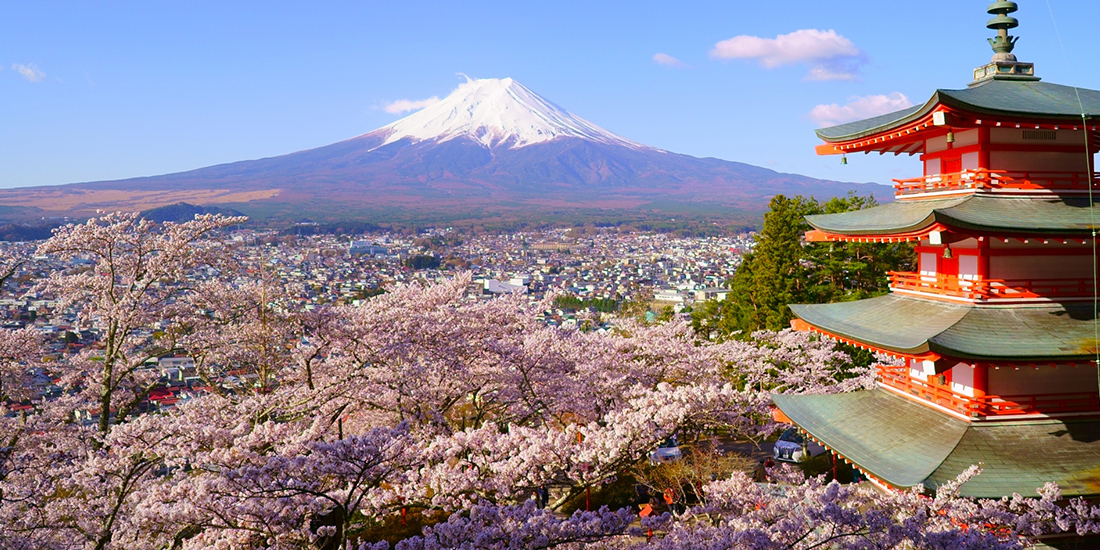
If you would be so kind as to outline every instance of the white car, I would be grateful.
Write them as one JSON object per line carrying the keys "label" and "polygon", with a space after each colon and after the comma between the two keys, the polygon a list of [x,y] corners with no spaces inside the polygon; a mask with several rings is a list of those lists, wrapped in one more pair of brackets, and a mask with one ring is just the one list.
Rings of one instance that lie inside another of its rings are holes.
{"label": "white car", "polygon": [[664,441],[657,449],[650,453],[649,458],[651,464],[657,464],[676,461],[682,459],[682,454],[675,436],[671,436]]}
{"label": "white car", "polygon": [[814,442],[806,440],[799,432],[797,428],[791,427],[784,431],[774,445],[773,455],[775,459],[780,461],[797,463],[819,455],[825,453],[825,448]]}

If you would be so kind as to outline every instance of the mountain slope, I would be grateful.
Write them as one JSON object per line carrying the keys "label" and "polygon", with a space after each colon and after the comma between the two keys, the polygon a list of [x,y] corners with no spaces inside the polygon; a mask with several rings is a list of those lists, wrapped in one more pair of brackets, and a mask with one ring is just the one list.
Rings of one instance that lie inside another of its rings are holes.
{"label": "mountain slope", "polygon": [[885,186],[824,181],[735,162],[670,153],[627,140],[571,114],[509,78],[468,81],[443,100],[382,128],[335,144],[275,157],[230,163],[175,174],[53,187],[0,191],[0,205],[33,206],[57,212],[85,213],[95,209],[145,209],[183,201],[195,204],[230,204],[242,212],[310,216],[353,216],[361,210],[398,209],[432,212],[464,210],[483,212],[509,208],[634,208],[658,205],[704,203],[751,211],[765,210],[768,199],[777,193],[834,196],[853,191],[889,195]]}

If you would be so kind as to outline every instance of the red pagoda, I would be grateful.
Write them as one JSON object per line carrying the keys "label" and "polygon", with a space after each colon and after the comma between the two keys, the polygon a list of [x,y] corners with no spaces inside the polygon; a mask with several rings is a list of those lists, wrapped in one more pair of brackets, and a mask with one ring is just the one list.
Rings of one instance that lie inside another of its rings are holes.
{"label": "red pagoda", "polygon": [[819,154],[879,153],[921,155],[923,176],[896,182],[896,202],[858,211],[809,217],[808,241],[915,242],[918,259],[917,272],[891,272],[889,295],[854,302],[790,306],[797,317],[792,326],[899,358],[903,366],[881,366],[876,389],[836,395],[774,396],[777,407],[799,428],[882,487],[901,489],[923,484],[928,490],[951,480],[972,464],[983,464],[983,473],[963,486],[962,495],[978,497],[1032,494],[1047,481],[1058,482],[1065,496],[1100,496],[1100,388],[1098,384],[1097,251],[1095,238],[1100,216],[1092,197],[1100,188],[1091,163],[1100,146],[1100,92],[1042,82],[1031,63],[1019,62],[1012,53],[1015,40],[1007,31],[1017,26],[1015,2],[999,1],[989,6],[989,28],[998,31],[991,63],[974,70],[974,81],[964,90],[938,90],[922,105],[865,120],[819,130]]}

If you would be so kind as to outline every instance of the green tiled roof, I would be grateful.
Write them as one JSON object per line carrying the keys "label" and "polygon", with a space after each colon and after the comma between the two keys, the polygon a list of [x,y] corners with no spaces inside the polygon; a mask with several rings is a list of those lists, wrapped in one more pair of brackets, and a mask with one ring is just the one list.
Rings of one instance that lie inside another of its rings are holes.
{"label": "green tiled roof", "polygon": [[1047,420],[1008,423],[996,422],[972,424],[954,450],[928,479],[926,485],[933,487],[950,481],[971,464],[983,463],[983,473],[966,484],[964,494],[975,497],[998,497],[1016,492],[1026,496],[1034,495],[1035,489],[1050,481],[1057,482],[1065,496],[1100,495],[1100,421],[1071,421]]}
{"label": "green tiled roof", "polygon": [[862,210],[833,214],[806,216],[807,221],[817,229],[834,234],[858,236],[871,235],[885,235],[923,230],[938,222],[952,228],[1012,234],[1043,235],[1090,235],[1093,216],[1100,220],[1100,206],[1090,206],[1088,199],[1061,198],[1013,198],[977,194],[959,198],[898,201]]}
{"label": "green tiled roof", "polygon": [[997,80],[991,80],[976,86],[958,90],[947,90],[943,89],[936,91],[944,104],[969,110],[997,114],[1014,114],[1039,117],[1062,117],[1079,120],[1083,109],[1085,114],[1092,116],[1100,115],[1100,91],[1036,81],[1029,82]]}
{"label": "green tiled roof", "polygon": [[861,468],[897,487],[911,487],[922,483],[929,489],[953,480],[969,466],[982,463],[983,472],[962,487],[961,493],[968,497],[993,498],[1017,493],[1034,497],[1036,489],[1048,482],[1057,482],[1066,497],[1100,495],[1100,420],[1063,421],[1050,419],[1012,422],[966,422],[881,389],[844,394],[825,395],[773,396],[775,403],[794,423]]}
{"label": "green tiled roof", "polygon": [[896,486],[911,487],[921,483],[938,469],[966,432],[967,423],[918,404],[893,396],[882,389],[829,395],[772,396],[776,405],[797,425],[855,464]]}
{"label": "green tiled roof", "polygon": [[[1100,116],[1100,91],[1072,87],[1043,82],[1025,81],[991,80],[969,88],[958,90],[940,89],[924,104],[884,115],[850,123],[817,130],[817,135],[825,141],[840,142],[867,136],[920,118],[941,104],[971,112],[1030,118],[1080,120],[1083,106],[1085,115],[1092,117]],[[1078,104],[1078,92],[1081,100]]]}
{"label": "green tiled roof", "polygon": [[961,359],[994,361],[1001,360],[1043,361],[1058,360],[1085,360],[1093,358],[1096,345],[1092,307],[1088,305],[1072,305],[1056,304],[1010,308],[976,307],[892,294],[884,296],[851,302],[824,304],[791,304],[791,310],[802,320],[829,333],[896,352],[915,354],[930,352]]}

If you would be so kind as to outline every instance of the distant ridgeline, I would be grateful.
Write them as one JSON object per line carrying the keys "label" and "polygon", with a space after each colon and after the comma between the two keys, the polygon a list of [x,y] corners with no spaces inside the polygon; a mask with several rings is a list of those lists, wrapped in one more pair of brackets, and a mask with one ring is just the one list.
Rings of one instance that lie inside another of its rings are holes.
{"label": "distant ridgeline", "polygon": [[183,202],[173,204],[148,210],[141,212],[141,216],[147,219],[158,223],[171,222],[185,222],[194,219],[194,215],[213,214],[222,214],[228,216],[241,216],[243,214],[236,210],[225,208],[221,208],[210,206],[199,206]]}
{"label": "distant ridgeline", "polygon": [[60,222],[55,221],[53,222],[45,222],[41,225],[20,225],[9,223],[0,225],[0,241],[6,241],[15,242],[40,240],[49,238],[52,234],[52,230],[60,225]]}
{"label": "distant ridgeline", "polygon": [[369,222],[353,220],[347,220],[338,222],[324,223],[298,223],[280,230],[280,235],[295,235],[299,236],[322,235],[358,235],[381,230],[384,228],[377,224]]}

